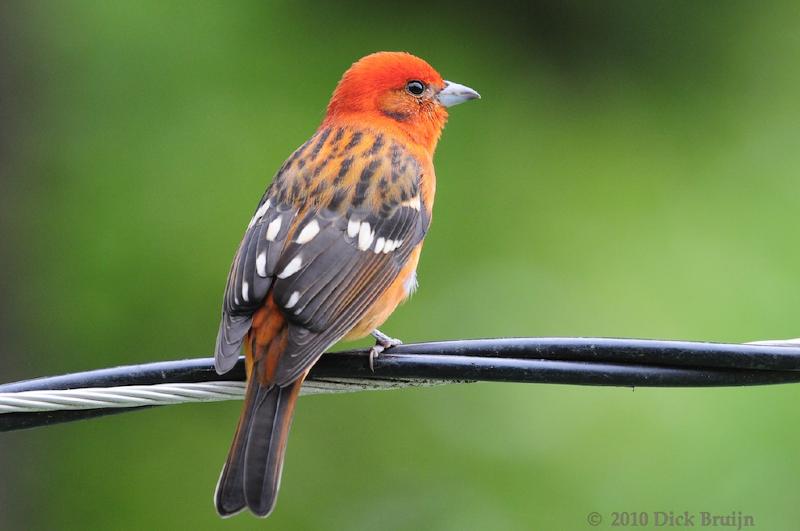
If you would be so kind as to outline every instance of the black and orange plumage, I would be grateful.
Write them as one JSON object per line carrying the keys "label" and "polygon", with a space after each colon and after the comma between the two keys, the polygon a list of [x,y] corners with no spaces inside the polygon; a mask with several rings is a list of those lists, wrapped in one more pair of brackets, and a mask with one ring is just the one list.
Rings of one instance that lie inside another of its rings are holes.
{"label": "black and orange plumage", "polygon": [[427,62],[404,52],[380,52],[359,60],[344,74],[333,95],[324,120],[314,135],[291,155],[277,173],[258,206],[236,254],[229,274],[215,356],[217,372],[230,371],[244,346],[248,383],[243,410],[226,464],[219,479],[215,499],[218,512],[225,517],[246,508],[264,517],[274,509],[287,437],[300,387],[309,370],[326,349],[341,339],[356,339],[372,333],[377,339],[376,352],[396,342],[376,330],[416,286],[416,270],[422,243],[430,224],[435,190],[433,154],[447,116],[447,107],[479,96],[465,86],[445,81]]}

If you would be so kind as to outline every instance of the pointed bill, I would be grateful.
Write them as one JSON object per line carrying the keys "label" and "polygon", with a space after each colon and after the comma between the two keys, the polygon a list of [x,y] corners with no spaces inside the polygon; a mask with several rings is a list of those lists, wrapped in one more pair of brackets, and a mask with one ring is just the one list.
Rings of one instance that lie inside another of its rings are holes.
{"label": "pointed bill", "polygon": [[479,99],[480,95],[474,90],[466,86],[456,83],[448,81],[445,81],[445,88],[440,91],[437,96],[440,103],[446,107],[450,107],[469,100],[475,99]]}

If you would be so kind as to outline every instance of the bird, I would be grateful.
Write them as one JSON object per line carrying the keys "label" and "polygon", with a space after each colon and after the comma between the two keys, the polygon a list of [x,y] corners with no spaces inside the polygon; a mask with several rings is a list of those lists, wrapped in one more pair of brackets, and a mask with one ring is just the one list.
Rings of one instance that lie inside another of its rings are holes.
{"label": "bird", "polygon": [[480,97],[474,89],[446,80],[425,60],[406,52],[377,52],[359,59],[346,70],[333,93],[321,124],[312,136],[289,156],[274,176],[253,215],[232,262],[223,299],[222,315],[215,350],[215,367],[219,375],[231,370],[244,350],[247,380],[243,409],[214,496],[218,514],[225,518],[247,509],[257,516],[267,517],[275,508],[289,430],[302,382],[321,355],[336,342],[374,336],[377,342],[370,352],[369,363],[384,350],[402,343],[378,330],[397,306],[417,288],[416,271],[422,245],[431,223],[436,184],[433,156],[451,106]]}

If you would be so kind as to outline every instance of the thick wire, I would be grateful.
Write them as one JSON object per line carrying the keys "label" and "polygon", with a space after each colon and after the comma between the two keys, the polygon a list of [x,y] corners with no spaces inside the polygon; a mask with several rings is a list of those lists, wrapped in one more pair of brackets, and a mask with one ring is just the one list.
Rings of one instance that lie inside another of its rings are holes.
{"label": "thick wire", "polygon": [[[373,390],[469,381],[483,381],[643,387],[706,387],[759,385],[800,382],[800,340],[786,340],[743,344],[599,338],[512,338],[450,341],[402,345],[391,349],[376,360],[374,373],[370,370],[366,350],[326,354],[315,366],[303,388],[304,394]],[[0,385],[0,432],[88,418],[160,405],[238,399],[243,393],[244,368],[242,359],[231,372],[221,376],[214,371],[212,359],[206,358],[110,368]]]}
{"label": "thick wire", "polygon": [[[76,410],[90,410],[108,408],[131,408],[149,406],[159,406],[198,402],[210,402],[243,399],[246,384],[241,381],[219,381],[203,383],[183,383],[79,388],[73,389],[37,390],[10,392],[0,392],[0,414],[13,413],[31,413]],[[365,380],[340,378],[331,380],[312,380],[305,383],[301,390],[301,395],[340,393],[370,390],[388,390],[402,387],[438,385],[452,382],[428,380]]]}
{"label": "thick wire", "polygon": [[0,413],[13,413],[95,409],[102,408],[122,408],[176,404],[191,402],[204,402],[230,400],[241,398],[244,393],[244,382],[210,382],[208,383],[160,384],[141,386],[122,386],[107,388],[90,388],[59,390],[26,391],[14,393],[0,393]]}

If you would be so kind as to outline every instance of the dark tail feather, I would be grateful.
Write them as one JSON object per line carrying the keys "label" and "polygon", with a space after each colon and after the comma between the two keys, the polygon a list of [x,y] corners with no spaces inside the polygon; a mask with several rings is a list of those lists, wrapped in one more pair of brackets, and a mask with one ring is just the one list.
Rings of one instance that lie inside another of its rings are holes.
{"label": "dark tail feather", "polygon": [[252,406],[258,386],[251,383],[247,387],[244,400],[243,411],[240,417],[229,453],[218,482],[215,494],[215,503],[218,514],[223,517],[231,516],[241,511],[246,505],[243,486],[244,464],[244,442],[247,438],[248,428],[254,410]]}
{"label": "dark tail feather", "polygon": [[294,408],[302,382],[302,378],[283,388],[276,386],[269,388],[260,387],[256,396],[256,401],[245,452],[244,487],[247,506],[258,516],[267,516],[274,508],[280,482],[287,439],[293,416]]}
{"label": "dark tail feather", "polygon": [[305,375],[283,388],[274,385],[262,386],[254,374],[247,387],[244,410],[239,422],[232,446],[218,483],[215,500],[218,513],[223,517],[233,515],[247,507],[255,514],[262,517],[267,516],[274,508],[280,481],[285,449],[295,404]]}

